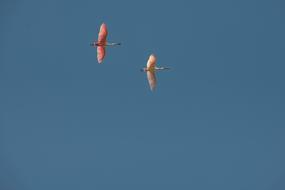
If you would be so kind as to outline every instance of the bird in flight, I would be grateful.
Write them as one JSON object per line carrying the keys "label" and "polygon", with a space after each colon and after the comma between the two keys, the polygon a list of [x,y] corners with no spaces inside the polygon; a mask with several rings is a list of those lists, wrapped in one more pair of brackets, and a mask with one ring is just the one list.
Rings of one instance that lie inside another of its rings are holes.
{"label": "bird in flight", "polygon": [[155,72],[158,71],[163,70],[167,70],[171,68],[165,67],[156,67],[156,60],[157,60],[154,54],[151,54],[148,59],[146,67],[141,69],[142,72],[146,72],[148,81],[151,91],[153,91],[155,89],[157,81],[156,82],[156,77]]}
{"label": "bird in flight", "polygon": [[107,38],[108,32],[107,27],[105,23],[102,23],[100,27],[99,33],[98,36],[98,40],[97,42],[95,41],[90,44],[90,46],[95,47],[93,48],[97,47],[97,57],[98,63],[102,63],[103,60],[105,56],[106,52],[105,48],[107,47],[105,46],[114,46],[121,45],[121,43],[111,43],[107,42]]}

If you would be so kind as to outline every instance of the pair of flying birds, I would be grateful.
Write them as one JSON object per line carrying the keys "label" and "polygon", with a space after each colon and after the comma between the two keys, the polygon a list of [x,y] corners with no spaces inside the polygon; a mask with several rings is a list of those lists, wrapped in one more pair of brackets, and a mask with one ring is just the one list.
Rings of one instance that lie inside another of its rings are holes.
{"label": "pair of flying birds", "polygon": [[[90,44],[93,47],[97,47],[97,57],[98,63],[102,63],[106,53],[106,46],[117,46],[122,44],[120,43],[111,43],[107,41],[107,37],[108,33],[107,27],[105,23],[103,23],[100,28],[98,36],[98,40],[97,42],[95,41]],[[161,70],[166,70],[170,68],[164,67],[156,67],[156,58],[154,54],[151,54],[147,62],[146,67],[142,68],[141,71],[146,72],[150,88],[153,91],[155,89],[156,85],[156,79],[155,72]]]}

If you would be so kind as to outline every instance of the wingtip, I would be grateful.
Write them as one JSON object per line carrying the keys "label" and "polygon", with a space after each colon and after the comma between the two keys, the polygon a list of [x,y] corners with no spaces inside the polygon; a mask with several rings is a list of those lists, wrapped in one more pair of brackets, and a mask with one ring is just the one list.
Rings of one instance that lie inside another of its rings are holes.
{"label": "wingtip", "polygon": [[152,58],[156,58],[155,54],[153,53],[151,54],[150,54],[149,58],[154,57]]}

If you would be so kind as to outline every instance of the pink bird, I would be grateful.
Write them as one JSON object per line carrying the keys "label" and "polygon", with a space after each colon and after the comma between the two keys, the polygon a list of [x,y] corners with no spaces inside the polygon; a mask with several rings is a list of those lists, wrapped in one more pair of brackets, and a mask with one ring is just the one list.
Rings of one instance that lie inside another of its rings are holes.
{"label": "pink bird", "polygon": [[90,46],[95,47],[97,47],[97,57],[98,63],[102,63],[103,60],[105,56],[106,52],[105,47],[108,46],[112,46],[121,45],[121,43],[111,43],[107,42],[107,38],[108,32],[107,27],[105,23],[102,23],[99,32],[98,36],[98,40],[96,43],[96,41],[91,43]]}
{"label": "pink bird", "polygon": [[156,77],[155,72],[161,70],[167,70],[171,68],[165,67],[156,67],[156,58],[154,54],[151,54],[148,59],[146,67],[140,70],[147,73],[147,77],[151,91],[153,91],[155,89],[157,81],[156,83]]}

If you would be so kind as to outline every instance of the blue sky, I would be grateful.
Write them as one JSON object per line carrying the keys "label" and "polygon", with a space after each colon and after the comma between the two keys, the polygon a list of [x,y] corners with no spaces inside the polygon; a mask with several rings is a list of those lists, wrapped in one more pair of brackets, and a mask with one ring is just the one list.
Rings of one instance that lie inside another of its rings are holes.
{"label": "blue sky", "polygon": [[[15,0],[0,2],[0,85],[1,89],[0,126],[0,189],[46,190],[51,189],[86,189],[125,189],[189,189],[204,190],[208,189],[231,190],[247,189],[254,190],[280,190],[285,188],[285,155],[284,151],[285,139],[284,98],[285,94],[284,57],[284,4],[280,1],[256,0],[228,1],[224,0],[166,1],[67,1],[61,0],[39,1],[33,0],[19,1]],[[108,49],[104,63],[99,65],[96,60],[96,50],[89,46],[90,42],[96,38],[99,27],[103,21],[108,25],[110,41],[122,42],[122,46]],[[155,93],[149,90],[145,74],[138,71],[145,65],[150,52],[157,55],[158,65],[172,67],[171,71],[157,73],[158,84]]]}

